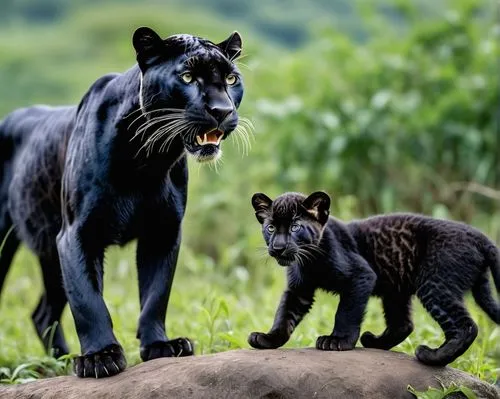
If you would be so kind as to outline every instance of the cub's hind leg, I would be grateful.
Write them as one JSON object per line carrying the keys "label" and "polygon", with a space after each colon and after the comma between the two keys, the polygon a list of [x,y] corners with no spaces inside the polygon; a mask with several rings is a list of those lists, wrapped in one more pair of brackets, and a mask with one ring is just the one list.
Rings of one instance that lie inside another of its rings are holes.
{"label": "cub's hind leg", "polygon": [[38,335],[48,353],[52,349],[52,355],[56,358],[69,352],[60,323],[61,315],[67,302],[67,298],[64,290],[60,266],[56,252],[51,256],[40,256],[40,263],[43,275],[44,287],[44,292],[32,316],[33,321]]}
{"label": "cub's hind leg", "polygon": [[489,271],[484,271],[479,277],[472,289],[472,293],[474,298],[476,302],[484,311],[495,323],[500,324],[500,305],[494,297],[493,295],[491,286],[489,280]]}
{"label": "cub's hind leg", "polygon": [[431,365],[443,366],[453,361],[464,353],[470,346],[477,336],[478,330],[477,326],[470,316],[463,303],[463,294],[458,287],[435,279],[433,280],[427,280],[417,291],[417,295],[426,309],[439,324],[445,333],[445,341],[439,348],[433,349],[421,344],[416,350],[416,355],[417,359],[426,364]]}
{"label": "cub's hind leg", "polygon": [[411,295],[398,295],[396,296],[386,296],[382,298],[384,313],[387,327],[381,335],[377,336],[370,332],[363,333],[360,340],[363,346],[369,348],[374,348],[388,350],[402,342],[410,335],[413,330],[413,324],[411,318]]}

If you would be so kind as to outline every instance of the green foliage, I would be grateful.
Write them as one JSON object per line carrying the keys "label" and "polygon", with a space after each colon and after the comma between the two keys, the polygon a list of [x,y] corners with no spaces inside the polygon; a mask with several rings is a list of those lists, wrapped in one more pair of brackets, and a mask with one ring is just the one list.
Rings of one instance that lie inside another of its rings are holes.
{"label": "green foliage", "polygon": [[442,389],[430,388],[426,391],[418,391],[410,385],[407,387],[408,391],[415,395],[416,399],[443,399],[448,397],[452,394],[457,393],[463,394],[463,397],[470,399],[476,399],[477,397],[473,391],[469,388],[465,386],[458,386],[452,383],[449,387],[442,387]]}
{"label": "green foliage", "polygon": [[[454,192],[449,185],[457,181],[473,181],[490,186],[499,185],[498,152],[500,144],[497,132],[499,83],[497,69],[499,24],[480,24],[470,8],[450,10],[443,20],[416,23],[402,39],[385,36],[376,38],[365,45],[354,45],[349,38],[332,30],[322,32],[314,43],[286,62],[278,72],[285,84],[278,92],[262,94],[257,103],[257,114],[262,130],[266,132],[267,156],[276,158],[278,166],[265,178],[284,187],[299,187],[309,191],[321,187],[335,193],[354,194],[359,202],[359,212],[365,213],[404,209],[432,213],[435,204],[444,204],[457,217],[471,221],[478,205],[490,212],[498,208],[497,203],[482,201],[475,205],[469,193]],[[269,80],[279,78],[269,67],[261,74]]]}
{"label": "green foliage", "polygon": [[46,357],[34,358],[13,368],[7,367],[0,367],[0,384],[19,384],[33,381],[37,379],[51,377],[68,374],[68,373],[71,368],[71,358],[75,355],[64,355],[57,359],[50,357]]}

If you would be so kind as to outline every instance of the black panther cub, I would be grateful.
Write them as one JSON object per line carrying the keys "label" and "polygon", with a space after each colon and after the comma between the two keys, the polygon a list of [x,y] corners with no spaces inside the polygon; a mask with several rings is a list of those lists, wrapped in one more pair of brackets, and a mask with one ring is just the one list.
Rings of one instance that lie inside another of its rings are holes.
{"label": "black panther cub", "polygon": [[464,293],[470,289],[477,303],[495,323],[500,324],[500,305],[492,296],[488,273],[492,273],[496,288],[500,292],[500,255],[496,246],[481,232],[463,223],[435,219],[415,214],[390,214],[344,223],[329,216],[330,197],[324,192],[316,192],[307,197],[299,193],[286,193],[273,200],[261,193],[253,194],[252,203],[270,254],[281,266],[287,266],[288,286],[282,297],[273,325],[268,333],[252,332],[248,340],[252,347],[261,349],[276,348],[285,344],[295,328],[312,306],[315,290],[319,288],[341,296],[332,334],[318,337],[316,348],[323,350],[352,350],[358,339],[367,302],[371,294],[382,298],[387,328],[380,336],[367,331],[360,337],[364,347],[389,349],[401,343],[413,330],[411,315],[411,299],[414,293],[445,332],[445,341],[437,350],[421,345],[416,349],[416,357],[423,363],[433,365],[446,365],[465,352],[477,336],[478,329],[463,304]]}
{"label": "black panther cub", "polygon": [[39,257],[44,279],[45,291],[33,315],[36,330],[46,347],[58,355],[69,353],[61,326],[55,328],[51,349],[45,331],[59,320],[65,305],[69,302],[83,354],[75,359],[74,370],[79,377],[104,377],[118,373],[127,367],[123,350],[114,334],[112,321],[103,298],[103,265],[105,249],[114,244],[123,245],[137,238],[137,262],[141,311],[136,335],[140,342],[140,357],[145,361],[160,357],[193,355],[193,346],[188,338],[167,339],[165,318],[181,240],[181,225],[186,208],[188,176],[187,154],[202,162],[214,160],[220,156],[222,141],[239,128],[238,108],[244,93],[242,78],[234,61],[241,53],[241,37],[235,31],[223,42],[215,43],[203,38],[184,34],[161,38],[151,28],[141,27],[133,34],[131,50],[138,62],[123,73],[108,74],[98,79],[89,89],[78,104],[60,107],[36,106],[15,110],[0,122],[0,242],[15,227],[6,240],[0,259],[0,288],[20,242],[27,244]]}

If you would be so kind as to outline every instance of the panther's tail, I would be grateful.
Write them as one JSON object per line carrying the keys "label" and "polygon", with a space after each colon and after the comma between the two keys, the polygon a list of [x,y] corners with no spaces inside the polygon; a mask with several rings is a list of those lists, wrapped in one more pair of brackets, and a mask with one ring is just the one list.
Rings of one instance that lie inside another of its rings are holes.
{"label": "panther's tail", "polygon": [[[479,306],[481,307],[496,324],[500,324],[500,298],[498,298],[500,295],[500,251],[493,243],[489,243],[484,249],[486,272],[481,276],[474,286],[472,291],[474,298]],[[489,277],[488,268],[492,275],[497,294],[497,300],[494,295],[493,295],[489,281]]]}

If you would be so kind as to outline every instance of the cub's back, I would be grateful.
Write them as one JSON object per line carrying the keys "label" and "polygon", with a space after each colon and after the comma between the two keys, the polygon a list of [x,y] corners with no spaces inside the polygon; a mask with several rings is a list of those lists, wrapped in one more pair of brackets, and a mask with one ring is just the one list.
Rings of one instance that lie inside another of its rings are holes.
{"label": "cub's back", "polygon": [[402,290],[414,290],[418,280],[432,276],[432,267],[464,268],[464,275],[468,274],[466,268],[474,268],[484,262],[483,249],[493,244],[482,232],[464,223],[449,220],[437,219],[422,215],[407,213],[384,214],[350,222],[348,226],[356,240],[359,252],[372,266],[379,277],[380,284],[393,286]]}

